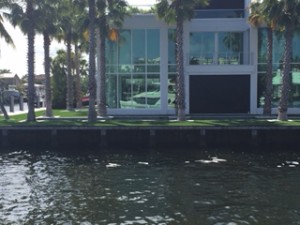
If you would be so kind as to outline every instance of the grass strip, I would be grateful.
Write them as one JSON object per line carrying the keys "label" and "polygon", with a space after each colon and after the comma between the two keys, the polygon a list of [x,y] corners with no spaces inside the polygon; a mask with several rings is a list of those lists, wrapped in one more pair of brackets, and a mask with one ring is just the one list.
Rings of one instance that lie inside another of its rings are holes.
{"label": "grass strip", "polygon": [[[87,120],[87,110],[86,109],[77,111],[57,110],[53,110],[54,118],[42,120],[38,120],[35,122],[26,122],[27,114],[25,113],[23,114],[10,116],[10,120],[5,121],[2,115],[0,118],[0,127],[3,126],[167,126],[183,126],[188,127],[192,126],[207,127],[217,126],[224,127],[265,127],[296,126],[300,126],[300,120],[298,119],[287,121],[282,121],[272,120],[257,118],[251,118],[237,119],[233,118],[223,119],[199,119],[184,121],[179,121],[163,119],[144,120],[140,119],[115,119],[113,118],[105,120],[99,120],[94,123],[89,123]],[[44,115],[45,111],[36,111],[36,117],[40,117]]]}

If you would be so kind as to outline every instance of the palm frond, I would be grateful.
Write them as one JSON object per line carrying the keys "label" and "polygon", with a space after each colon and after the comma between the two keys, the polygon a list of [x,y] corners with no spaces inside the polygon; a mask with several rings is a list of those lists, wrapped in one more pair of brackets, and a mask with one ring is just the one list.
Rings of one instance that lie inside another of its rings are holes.
{"label": "palm frond", "polygon": [[14,44],[14,43],[11,37],[7,31],[4,26],[4,21],[2,16],[0,14],[0,37],[3,37],[6,43],[10,44],[14,47],[15,47]]}

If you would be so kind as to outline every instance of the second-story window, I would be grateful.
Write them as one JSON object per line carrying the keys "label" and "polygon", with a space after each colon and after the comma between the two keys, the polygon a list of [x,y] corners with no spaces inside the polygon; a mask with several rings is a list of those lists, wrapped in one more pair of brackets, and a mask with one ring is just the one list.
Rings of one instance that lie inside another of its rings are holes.
{"label": "second-story window", "polygon": [[244,51],[244,32],[190,32],[190,42],[189,65],[199,65],[222,64],[227,64],[238,65],[246,63],[244,59],[248,53]]}
{"label": "second-story window", "polygon": [[194,32],[190,33],[190,63],[191,65],[214,64],[215,58],[214,60],[215,50],[215,33],[213,32]]}

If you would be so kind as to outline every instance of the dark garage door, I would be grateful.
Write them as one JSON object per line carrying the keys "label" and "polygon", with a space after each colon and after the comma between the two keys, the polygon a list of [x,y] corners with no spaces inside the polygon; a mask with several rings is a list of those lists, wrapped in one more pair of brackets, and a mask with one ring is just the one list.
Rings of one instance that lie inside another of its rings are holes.
{"label": "dark garage door", "polygon": [[197,76],[190,76],[190,114],[197,113],[248,113],[250,110],[250,75],[201,75]]}

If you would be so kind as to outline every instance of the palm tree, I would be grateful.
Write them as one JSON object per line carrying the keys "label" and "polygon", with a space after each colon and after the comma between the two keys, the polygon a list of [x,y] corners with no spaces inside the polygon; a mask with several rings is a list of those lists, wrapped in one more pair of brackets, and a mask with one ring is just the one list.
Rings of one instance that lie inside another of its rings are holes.
{"label": "palm tree", "polygon": [[97,96],[99,101],[97,105],[97,111],[99,116],[107,116],[106,99],[106,63],[105,59],[106,49],[105,42],[108,35],[109,31],[112,27],[121,27],[125,16],[127,15],[126,9],[127,5],[126,1],[122,0],[97,0],[97,9],[98,15],[97,17],[100,41],[99,44],[99,51],[98,60],[99,64],[98,67],[100,68],[98,76],[99,76],[98,86],[99,90],[99,96]]}
{"label": "palm tree", "polygon": [[299,29],[300,21],[300,0],[282,0],[278,2],[279,6],[282,10],[280,14],[278,19],[278,23],[284,30],[284,48],[283,63],[282,80],[281,91],[280,89],[281,94],[278,109],[278,120],[284,120],[282,121],[288,120],[287,109],[288,111],[288,102],[290,90],[290,82],[291,64],[292,42],[293,35],[297,26]]}
{"label": "palm tree", "polygon": [[[81,97],[82,99],[82,86],[81,82],[80,65],[80,58],[82,54],[82,52],[88,52],[88,18],[86,10],[78,10],[78,13],[75,19],[76,19],[75,24],[77,25],[73,28],[75,29],[73,33],[72,37],[74,48],[74,52],[75,58],[74,56],[75,76],[75,94],[76,108],[81,108],[82,106]],[[82,0],[75,0],[75,2],[74,3],[78,5],[79,9],[86,8],[86,2]]]}
{"label": "palm tree", "polygon": [[34,107],[35,97],[35,88],[34,84],[35,76],[34,70],[35,56],[34,46],[35,42],[35,26],[34,5],[34,0],[27,0],[26,3],[26,13],[28,26],[27,28],[28,54],[27,52],[28,64],[28,108],[27,121],[29,122],[33,122],[36,120]]}
{"label": "palm tree", "polygon": [[35,56],[34,46],[35,42],[35,25],[34,4],[34,0],[27,0],[26,2],[26,6],[27,26],[28,24],[27,31],[28,51],[27,55],[28,61],[28,108],[27,121],[29,122],[33,122],[36,120],[34,107],[35,99],[35,88],[34,84],[35,76],[34,70]]}
{"label": "palm tree", "polygon": [[60,40],[64,40],[66,44],[67,60],[67,83],[66,106],[67,110],[74,110],[73,102],[74,102],[73,84],[72,67],[71,55],[72,53],[72,39],[74,32],[76,24],[75,23],[75,19],[77,16],[78,8],[76,4],[75,3],[74,5],[72,0],[60,0],[57,8],[58,10],[58,15],[59,23],[58,25],[61,32],[57,35],[57,39]]}
{"label": "palm tree", "polygon": [[185,78],[184,73],[184,66],[183,43],[183,37],[184,29],[183,25],[186,20],[190,20],[193,16],[194,10],[197,6],[204,5],[208,4],[209,0],[160,0],[156,5],[157,14],[159,18],[163,19],[167,24],[176,23],[176,62],[177,66],[176,87],[176,104],[177,118],[179,121],[183,121],[186,119],[185,112],[185,86],[184,82]]}
{"label": "palm tree", "polygon": [[0,100],[0,109],[4,116],[5,121],[6,120],[9,120],[10,118],[7,112],[5,107],[4,106],[3,97],[1,93]]}
{"label": "palm tree", "polygon": [[[66,97],[65,99],[66,93],[66,74],[67,68],[66,57],[66,53],[64,50],[61,50],[57,51],[56,55],[51,62],[51,68],[53,76],[51,80],[52,84],[53,103],[53,107],[60,108],[66,108]],[[81,74],[80,75],[80,92],[88,93],[87,92],[87,83],[88,67],[88,63],[86,59],[80,54],[78,55],[78,59],[75,59],[76,58],[76,54],[72,54],[72,66],[73,64],[72,71],[77,70],[76,66],[77,62],[76,61],[78,60],[78,67],[79,71],[75,73]]]}
{"label": "palm tree", "polygon": [[255,2],[250,5],[250,14],[248,18],[248,22],[255,27],[259,27],[265,25],[267,30],[267,41],[266,39],[267,46],[266,63],[267,61],[266,82],[264,97],[264,101],[263,114],[270,116],[272,112],[272,106],[273,84],[272,85],[273,71],[273,31],[276,27],[276,23],[278,12],[278,7],[277,0],[265,0],[261,3],[259,2]]}
{"label": "palm tree", "polygon": [[80,52],[80,48],[77,41],[75,41],[74,44],[74,51],[75,59],[74,57],[75,71],[75,90],[76,108],[78,109],[82,108],[82,104],[81,100],[82,96],[81,85],[80,68],[80,61],[79,59],[81,54]]}
{"label": "palm tree", "polygon": [[45,82],[45,102],[46,110],[45,114],[48,118],[53,116],[52,107],[52,93],[51,89],[50,70],[50,54],[51,36],[53,36],[58,33],[56,26],[57,22],[56,9],[56,2],[53,0],[43,0],[45,1],[40,1],[37,3],[38,7],[37,13],[39,14],[37,18],[41,18],[37,21],[37,31],[43,35],[44,45],[44,60]]}
{"label": "palm tree", "polygon": [[[2,16],[0,13],[0,37],[3,37],[6,43],[12,45],[14,48],[14,44],[13,41],[11,37],[5,28],[3,24],[4,21]],[[0,104],[0,108],[4,116],[5,120],[9,120],[9,117],[5,108],[4,105],[2,97],[2,91],[1,89]],[[3,7],[7,6],[1,3],[0,6],[0,10],[2,6]],[[8,72],[3,70],[2,72]]]}
{"label": "palm tree", "polygon": [[[79,48],[80,44],[84,39],[83,35],[87,29],[86,24],[87,19],[85,10],[86,2],[85,0],[60,0],[59,3],[58,8],[60,33],[57,37],[58,40],[63,40],[66,42],[67,50],[67,92],[66,96],[67,104],[67,110],[74,110],[74,93],[71,55],[72,57],[72,46],[74,43],[75,54],[75,58],[80,58],[80,50]],[[76,105],[80,108],[81,106],[80,102],[81,98],[80,83],[80,76],[78,66],[79,68],[78,60],[75,60],[76,75],[75,80]]]}
{"label": "palm tree", "polygon": [[14,45],[13,41],[11,37],[7,31],[4,26],[4,19],[2,15],[0,13],[0,37],[4,38],[5,42],[13,46],[14,46]]}
{"label": "palm tree", "polygon": [[88,82],[89,90],[89,104],[88,121],[91,122],[95,122],[97,118],[97,116],[95,108],[96,92],[96,88],[95,71],[96,71],[95,64],[95,49],[96,45],[95,34],[95,20],[96,16],[95,7],[95,0],[90,0],[88,1],[89,11],[88,13],[89,17],[89,84]]}
{"label": "palm tree", "polygon": [[27,54],[28,74],[28,87],[27,91],[28,105],[27,121],[32,122],[36,121],[35,110],[34,111],[35,99],[35,88],[34,84],[35,76],[34,72],[35,54],[34,47],[35,43],[36,15],[36,4],[35,0],[25,0],[25,7],[20,3],[15,3],[7,5],[10,10],[10,14],[7,14],[7,17],[13,26],[19,26],[22,32],[27,35],[27,46],[28,50]]}

